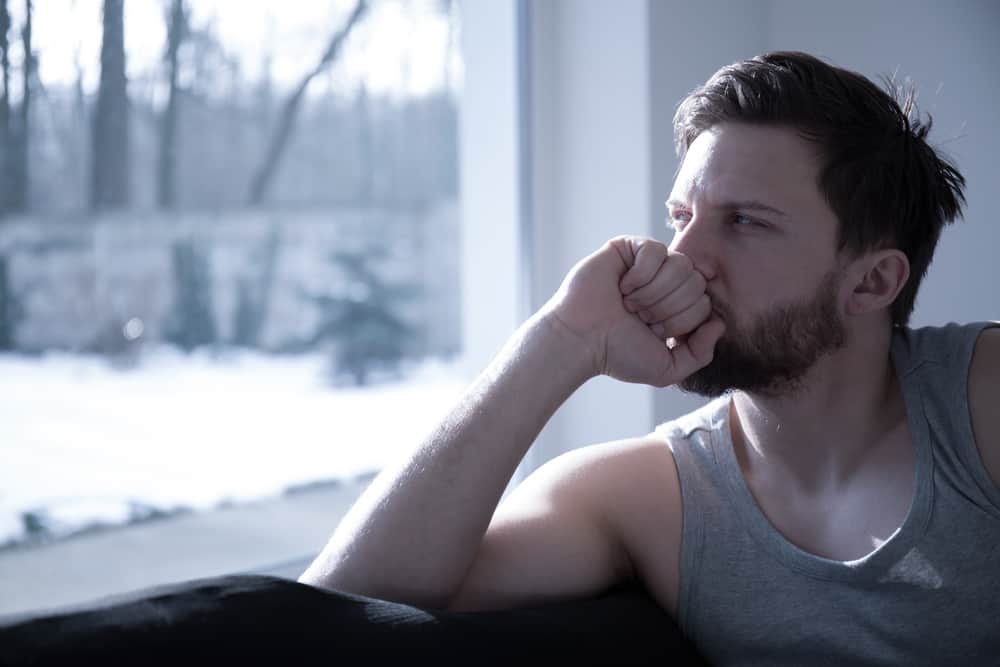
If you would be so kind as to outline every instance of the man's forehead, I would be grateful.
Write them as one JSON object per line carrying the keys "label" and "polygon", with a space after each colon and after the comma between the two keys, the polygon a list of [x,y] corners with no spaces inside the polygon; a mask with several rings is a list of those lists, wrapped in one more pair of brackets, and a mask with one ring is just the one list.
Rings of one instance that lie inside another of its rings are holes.
{"label": "man's forehead", "polygon": [[671,193],[671,199],[685,201],[699,198],[707,204],[752,200],[763,202],[779,209],[809,206],[823,202],[817,183],[819,163],[812,146],[789,128],[738,124],[723,124],[702,132],[689,147]]}

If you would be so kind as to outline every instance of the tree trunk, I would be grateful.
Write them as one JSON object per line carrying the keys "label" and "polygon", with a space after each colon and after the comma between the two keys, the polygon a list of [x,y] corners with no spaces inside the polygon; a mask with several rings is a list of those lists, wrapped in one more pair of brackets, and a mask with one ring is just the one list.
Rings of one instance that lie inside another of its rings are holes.
{"label": "tree trunk", "polygon": [[8,211],[24,211],[27,207],[29,182],[28,159],[31,95],[31,85],[33,80],[35,60],[32,48],[32,0],[25,0],[25,22],[21,33],[23,52],[22,79],[22,99],[17,116],[16,131],[8,135],[11,147],[8,166],[9,188]]}
{"label": "tree trunk", "polygon": [[166,106],[161,118],[159,157],[157,168],[157,201],[160,208],[166,210],[173,210],[177,204],[176,183],[177,128],[178,112],[178,52],[187,32],[187,25],[184,0],[173,0],[168,18],[168,38],[165,58],[168,70],[168,96]]}
{"label": "tree trunk", "polygon": [[8,211],[10,192],[10,160],[11,144],[10,139],[9,50],[8,34],[10,27],[10,16],[8,11],[7,0],[0,0],[0,84],[2,88],[0,92],[0,218]]}
{"label": "tree trunk", "polygon": [[123,207],[129,202],[129,141],[127,84],[125,66],[123,11],[123,0],[103,0],[103,33],[101,53],[101,71],[94,122],[91,203],[92,210],[98,210]]}
{"label": "tree trunk", "polygon": [[361,206],[370,206],[374,198],[374,153],[372,131],[371,107],[366,85],[362,82],[355,105],[358,124],[358,163],[359,176],[358,201]]}
{"label": "tree trunk", "polygon": [[367,9],[367,0],[359,0],[343,28],[333,36],[319,63],[301,81],[285,103],[276,129],[264,158],[252,181],[248,199],[251,205],[259,205],[264,199],[276,173],[282,155],[292,133],[300,104],[306,90],[311,80],[326,68],[336,57],[345,39]]}
{"label": "tree trunk", "polygon": [[71,123],[72,142],[69,147],[72,158],[72,183],[70,187],[73,193],[71,199],[74,209],[85,210],[89,204],[90,172],[88,167],[90,144],[90,114],[84,88],[84,69],[78,52],[74,59],[74,65],[76,72],[76,77],[74,83]]}

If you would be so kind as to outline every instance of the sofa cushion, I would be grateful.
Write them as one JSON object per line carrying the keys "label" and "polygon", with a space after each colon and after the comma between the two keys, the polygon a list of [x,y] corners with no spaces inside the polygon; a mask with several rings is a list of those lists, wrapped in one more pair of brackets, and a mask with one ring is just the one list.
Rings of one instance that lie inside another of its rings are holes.
{"label": "sofa cushion", "polygon": [[0,665],[111,664],[379,664],[401,661],[435,664],[499,664],[522,659],[530,664],[587,665],[702,664],[671,618],[637,588],[622,588],[594,598],[507,611],[456,612],[432,610],[326,590],[271,576],[237,575],[196,580],[152,588],[56,612],[6,619],[0,626]]}

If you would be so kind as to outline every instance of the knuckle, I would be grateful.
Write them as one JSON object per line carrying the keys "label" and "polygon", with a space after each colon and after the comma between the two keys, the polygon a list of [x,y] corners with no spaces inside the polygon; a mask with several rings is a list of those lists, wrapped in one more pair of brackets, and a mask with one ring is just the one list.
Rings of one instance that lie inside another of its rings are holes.
{"label": "knuckle", "polygon": [[640,309],[645,308],[649,305],[646,300],[644,295],[644,291],[642,287],[636,289],[626,296],[626,304],[636,309]]}
{"label": "knuckle", "polygon": [[701,298],[690,306],[682,311],[663,321],[671,336],[690,334],[699,324],[705,320],[710,313],[710,304],[705,296],[705,300]]}
{"label": "knuckle", "polygon": [[646,239],[644,244],[647,248],[661,259],[668,256],[669,252],[667,246],[660,241],[653,239]]}
{"label": "knuckle", "polygon": [[658,242],[656,240],[640,236],[628,235],[623,237],[632,248],[636,255],[646,256],[655,253]]}
{"label": "knuckle", "polygon": [[692,271],[692,278],[694,285],[695,290],[699,293],[703,294],[707,288],[707,282],[704,277],[701,273],[697,271]]}
{"label": "knuckle", "polygon": [[598,252],[609,253],[615,253],[624,258],[629,257],[634,258],[635,250],[631,243],[628,236],[620,235],[606,241]]}
{"label": "knuckle", "polygon": [[675,252],[669,253],[669,263],[672,263],[677,270],[684,273],[693,272],[694,268],[693,263],[690,258],[683,254]]}
{"label": "knuckle", "polygon": [[684,325],[684,321],[683,316],[677,316],[663,321],[664,330],[669,337],[676,337],[688,333],[688,329]]}

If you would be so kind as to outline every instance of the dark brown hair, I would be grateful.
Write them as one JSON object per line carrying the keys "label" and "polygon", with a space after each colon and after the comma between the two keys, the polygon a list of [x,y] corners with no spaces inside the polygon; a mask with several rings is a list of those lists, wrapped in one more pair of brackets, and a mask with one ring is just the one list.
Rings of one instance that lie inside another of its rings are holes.
{"label": "dark brown hair", "polygon": [[818,147],[821,163],[818,186],[840,221],[838,250],[857,254],[879,248],[897,248],[908,257],[911,276],[890,308],[893,324],[906,325],[913,309],[917,290],[931,261],[942,227],[962,214],[965,180],[957,168],[926,143],[926,137],[933,123],[929,115],[924,123],[915,107],[915,93],[887,80],[884,90],[860,74],[832,66],[806,53],[776,51],[722,68],[681,102],[673,121],[677,153],[682,159],[692,142],[703,131],[726,121],[790,126]]}

